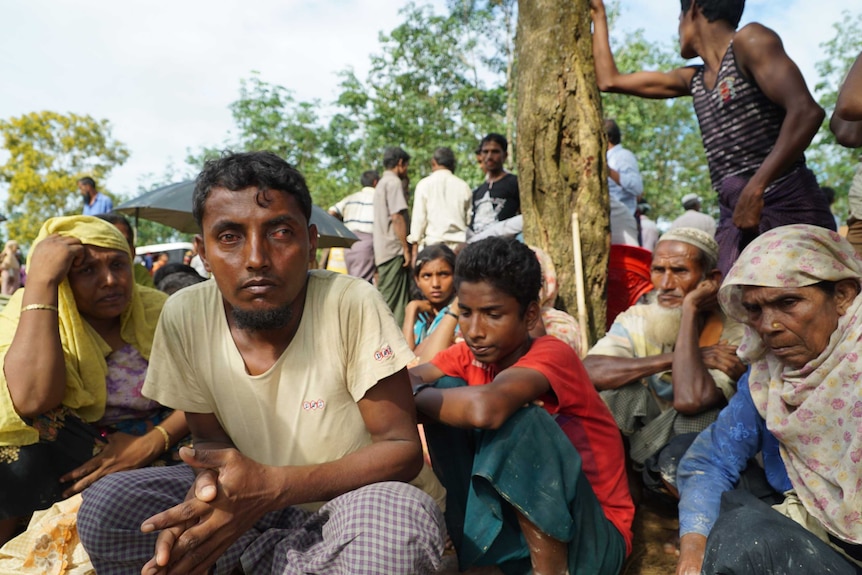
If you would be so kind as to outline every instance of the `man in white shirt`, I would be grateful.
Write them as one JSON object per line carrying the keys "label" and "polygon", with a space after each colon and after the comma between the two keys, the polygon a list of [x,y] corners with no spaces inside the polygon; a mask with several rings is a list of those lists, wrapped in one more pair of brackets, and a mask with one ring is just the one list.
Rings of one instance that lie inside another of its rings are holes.
{"label": "man in white shirt", "polygon": [[466,230],[472,214],[472,190],[465,181],[454,175],[456,164],[455,155],[449,147],[440,147],[434,151],[431,162],[432,174],[418,182],[415,189],[412,217],[408,242],[412,244],[414,262],[419,251],[428,245],[444,243],[453,250],[466,241]]}
{"label": "man in white shirt", "polygon": [[684,195],[681,202],[685,212],[674,220],[671,225],[670,229],[685,228],[694,228],[702,230],[714,238],[716,231],[716,223],[715,219],[701,212],[702,200],[697,194],[692,193]]}

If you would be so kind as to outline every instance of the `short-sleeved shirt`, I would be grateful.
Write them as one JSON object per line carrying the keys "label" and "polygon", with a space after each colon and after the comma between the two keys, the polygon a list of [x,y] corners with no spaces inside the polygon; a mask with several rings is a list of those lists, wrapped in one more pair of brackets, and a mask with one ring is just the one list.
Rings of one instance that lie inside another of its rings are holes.
{"label": "short-sleeved shirt", "polygon": [[374,211],[373,240],[375,264],[379,266],[398,256],[403,254],[402,244],[393,228],[391,216],[398,213],[403,213],[405,220],[405,226],[409,221],[406,216],[408,208],[401,179],[391,170],[386,170],[378,182],[374,196]]}
{"label": "short-sleeved shirt", "polygon": [[[673,352],[674,343],[664,344],[650,340],[647,336],[648,331],[646,326],[651,322],[658,321],[654,318],[661,309],[658,303],[634,305],[617,317],[607,334],[592,347],[587,355],[602,355],[615,357],[636,358],[650,357]],[[644,378],[656,397],[663,410],[672,406],[673,394],[671,371],[663,371]],[[730,345],[739,345],[744,331],[744,326],[723,315],[723,328],[720,338]],[[721,370],[710,369],[709,373],[727,400],[736,392],[736,382]]]}
{"label": "short-sleeved shirt", "polygon": [[85,203],[83,210],[83,215],[96,216],[102,214],[113,212],[113,203],[110,197],[107,196],[100,193],[97,193],[92,204]]}
{"label": "short-sleeved shirt", "polygon": [[[311,271],[302,316],[294,338],[271,368],[259,375],[249,375],[229,330],[221,294],[213,280],[181,290],[168,300],[158,325],[143,394],[164,405],[192,413],[213,413],[238,449],[245,455],[261,463],[274,466],[319,464],[336,460],[372,443],[357,403],[377,382],[403,369],[414,357],[376,288],[362,280],[326,271]],[[420,487],[439,499],[442,488],[427,468],[419,477]]]}
{"label": "short-sleeved shirt", "polygon": [[[551,391],[540,398],[550,415],[559,414],[571,418],[571,423],[562,429],[581,455],[584,472],[607,518],[620,532],[626,541],[627,549],[631,549],[634,508],[629,491],[624,464],[625,456],[622,441],[613,417],[591,382],[583,365],[569,345],[553,336],[543,336],[534,340],[529,350],[512,367],[532,369],[541,373],[549,382]],[[470,385],[482,385],[492,382],[498,372],[495,366],[483,363],[475,359],[465,342],[460,342],[437,354],[431,363],[447,375],[463,379]]]}
{"label": "short-sleeved shirt", "polygon": [[342,216],[344,225],[351,231],[372,234],[373,232],[374,210],[374,198],[375,188],[371,187],[363,187],[360,191],[347,196],[332,206],[329,211],[334,211]]}
{"label": "short-sleeved shirt", "polygon": [[506,173],[501,179],[494,182],[485,181],[472,192],[473,216],[470,227],[474,233],[479,233],[492,224],[512,218],[520,213],[520,200],[518,180],[514,174]]}

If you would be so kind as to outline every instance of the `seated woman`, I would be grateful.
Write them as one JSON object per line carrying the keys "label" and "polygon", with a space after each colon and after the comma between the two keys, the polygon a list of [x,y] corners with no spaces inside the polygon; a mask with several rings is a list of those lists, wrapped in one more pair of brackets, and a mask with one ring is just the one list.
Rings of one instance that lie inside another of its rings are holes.
{"label": "seated woman", "polygon": [[420,357],[422,353],[423,343],[431,333],[436,330],[447,315],[453,319],[449,337],[443,347],[447,347],[454,342],[453,332],[457,333],[457,307],[453,279],[456,255],[446,244],[435,244],[426,247],[418,254],[414,270],[415,281],[424,298],[409,302],[405,310],[405,317],[402,330],[408,344]]}
{"label": "seated woman", "polygon": [[[850,244],[834,232],[807,224],[778,227],[761,235],[742,252],[718,293],[725,314],[749,326],[737,353],[751,368],[738,384],[738,391],[713,424],[699,435],[679,465],[677,479],[682,498],[679,505],[681,544],[677,574],[722,573],[815,573],[858,574],[862,565],[862,467],[859,463],[862,458],[862,389],[858,382],[862,368],[862,356],[859,352],[862,338],[862,263]],[[760,451],[767,481],[784,502],[772,507],[744,489],[733,490],[746,463]]]}
{"label": "seated woman", "polygon": [[18,520],[79,492],[106,474],[172,460],[171,447],[188,434],[183,412],[172,412],[140,395],[157,321],[166,296],[158,291],[137,286],[132,277],[132,258],[126,238],[112,225],[92,216],[53,217],[45,222],[29,253],[27,288],[17,291],[0,315],[0,537],[1,543],[14,534]]}

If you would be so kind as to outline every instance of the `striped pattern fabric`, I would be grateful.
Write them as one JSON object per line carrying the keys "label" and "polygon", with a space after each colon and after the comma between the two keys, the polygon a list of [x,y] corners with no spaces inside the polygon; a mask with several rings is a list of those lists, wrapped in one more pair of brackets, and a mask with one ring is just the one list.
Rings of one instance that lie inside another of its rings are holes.
{"label": "striped pattern fabric", "polygon": [[[700,66],[692,79],[691,91],[708,161],[712,185],[715,190],[719,190],[723,179],[729,176],[740,176],[751,177],[775,145],[785,114],[785,110],[767,98],[755,83],[744,76],[736,65],[732,41],[721,62],[714,87],[710,89],[704,84],[704,67]],[[800,155],[790,170],[805,165],[804,156]]]}
{"label": "striped pattern fabric", "polygon": [[[366,486],[333,499],[315,513],[296,507],[290,507],[264,515],[253,528],[240,536],[218,561],[213,572],[217,575],[230,575],[234,573],[296,575],[311,573],[327,575],[432,574],[439,568],[443,550],[444,521],[442,513],[431,497],[407,483],[384,482]],[[149,468],[107,476],[86,490],[78,518],[79,535],[99,575],[137,574],[153,554],[156,534],[142,534],[139,527],[145,519],[179,503],[184,499],[194,477],[192,469],[185,465],[164,468]]]}

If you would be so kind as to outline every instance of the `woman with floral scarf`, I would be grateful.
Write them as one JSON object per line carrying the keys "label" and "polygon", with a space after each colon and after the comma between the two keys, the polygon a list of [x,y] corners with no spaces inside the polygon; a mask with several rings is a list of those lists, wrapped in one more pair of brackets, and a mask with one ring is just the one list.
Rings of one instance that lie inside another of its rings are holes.
{"label": "woman with floral scarf", "polygon": [[[748,325],[737,354],[751,367],[738,384],[738,391],[713,425],[701,433],[680,464],[677,478],[681,493],[679,508],[681,543],[677,575],[700,573],[859,573],[862,560],[862,386],[858,380],[862,374],[862,261],[849,243],[834,232],[805,224],[779,227],[762,234],[743,251],[719,291],[719,300],[726,314]],[[782,502],[771,507],[744,489],[733,490],[745,466],[760,452],[767,481]]]}

